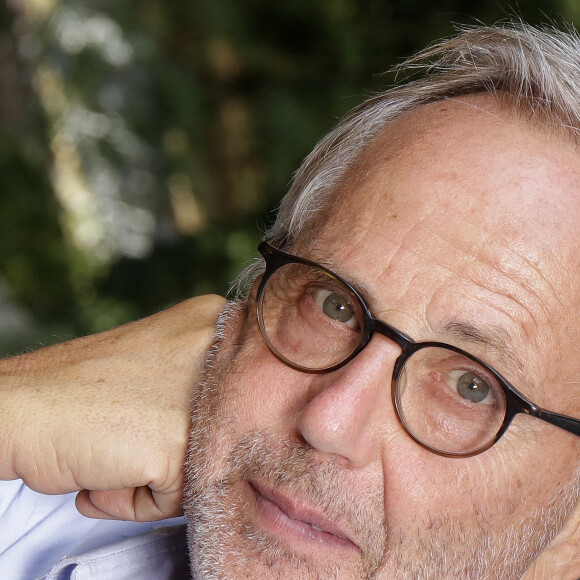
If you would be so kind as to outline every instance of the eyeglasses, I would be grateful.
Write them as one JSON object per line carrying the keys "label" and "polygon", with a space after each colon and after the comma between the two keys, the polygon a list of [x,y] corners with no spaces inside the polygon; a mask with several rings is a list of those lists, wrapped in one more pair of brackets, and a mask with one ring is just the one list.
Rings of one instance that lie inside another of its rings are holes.
{"label": "eyeglasses", "polygon": [[264,241],[258,248],[266,260],[266,268],[257,292],[257,320],[262,337],[270,350],[280,361],[297,370],[310,373],[332,372],[345,365],[361,352],[376,331],[395,342],[402,350],[394,365],[391,391],[392,401],[400,422],[409,435],[419,444],[437,454],[449,457],[465,457],[477,454],[491,447],[503,434],[516,414],[525,413],[580,436],[580,420],[541,409],[527,399],[496,371],[480,359],[455,346],[437,342],[417,342],[388,324],[373,317],[365,301],[356,289],[344,279],[317,263],[284,252]]}

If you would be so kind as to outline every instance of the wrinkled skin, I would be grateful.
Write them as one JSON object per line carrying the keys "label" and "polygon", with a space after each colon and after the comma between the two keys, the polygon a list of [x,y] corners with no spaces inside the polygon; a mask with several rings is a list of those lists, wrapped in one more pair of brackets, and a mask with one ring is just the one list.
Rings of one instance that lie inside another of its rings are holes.
{"label": "wrinkled skin", "polygon": [[[383,336],[375,336],[361,354],[336,372],[316,375],[301,373],[282,364],[267,349],[255,328],[253,294],[246,309],[243,305],[226,320],[226,332],[195,401],[185,496],[194,573],[199,578],[518,578],[563,524],[576,500],[580,438],[537,420],[519,415],[500,441],[485,453],[466,459],[447,459],[415,445],[400,425],[390,403],[390,376],[400,348]],[[580,156],[573,145],[530,127],[498,106],[490,97],[479,95],[425,106],[400,118],[369,146],[308,241],[299,239],[292,252],[323,263],[361,288],[375,315],[419,341],[436,340],[460,346],[487,361],[539,406],[580,417],[577,397],[579,325]]]}
{"label": "wrinkled skin", "polygon": [[189,404],[195,390],[203,360],[214,331],[216,318],[225,300],[214,295],[190,300],[148,318],[105,332],[2,361],[0,367],[2,427],[0,431],[0,479],[22,478],[27,485],[38,492],[53,494],[83,490],[77,498],[77,507],[83,514],[93,517],[148,521],[182,514],[183,465],[189,424]]}

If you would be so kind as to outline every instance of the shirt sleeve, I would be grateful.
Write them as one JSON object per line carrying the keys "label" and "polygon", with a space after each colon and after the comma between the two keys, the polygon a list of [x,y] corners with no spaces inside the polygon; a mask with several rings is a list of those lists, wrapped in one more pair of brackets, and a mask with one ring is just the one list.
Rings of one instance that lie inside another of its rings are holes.
{"label": "shirt sleeve", "polygon": [[[83,517],[77,511],[74,504],[75,494],[47,496],[30,490],[19,480],[4,482],[0,482],[0,568],[2,572],[2,578],[13,580],[35,580],[47,574],[62,559],[87,553],[97,549],[150,531],[159,526],[159,522],[140,523],[105,520],[96,520]],[[185,522],[181,517],[166,522],[173,524]]]}
{"label": "shirt sleeve", "polygon": [[185,524],[176,526],[162,526],[146,533],[131,537],[78,556],[62,559],[47,575],[38,580],[185,580],[190,577],[190,571],[185,528]]}

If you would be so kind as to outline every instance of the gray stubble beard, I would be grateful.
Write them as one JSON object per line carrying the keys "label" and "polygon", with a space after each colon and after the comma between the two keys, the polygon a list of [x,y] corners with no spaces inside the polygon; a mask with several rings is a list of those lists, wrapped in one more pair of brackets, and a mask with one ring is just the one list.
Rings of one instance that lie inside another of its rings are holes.
{"label": "gray stubble beard", "polygon": [[[337,565],[314,569],[306,560],[261,532],[248,526],[236,515],[243,514],[243,500],[235,494],[235,482],[220,474],[211,460],[211,448],[221,421],[225,420],[219,413],[221,402],[220,383],[235,359],[240,342],[240,334],[228,348],[231,356],[222,356],[221,348],[232,329],[231,320],[243,310],[244,304],[230,303],[220,317],[215,341],[208,354],[203,379],[193,404],[192,425],[186,470],[185,510],[189,523],[189,542],[193,579],[198,580],[254,579],[267,578],[272,580],[286,578],[291,569],[295,577],[317,579],[346,578]],[[424,530],[417,530],[416,539],[407,534],[397,539],[392,532],[388,538],[384,521],[381,557],[358,569],[352,579],[403,580],[458,578],[469,580],[512,580],[519,577],[558,531],[578,500],[580,487],[578,473],[556,493],[548,505],[531,512],[518,527],[501,531],[493,530],[480,514],[480,520],[466,530],[463,522],[447,520],[440,515],[426,536]],[[228,473],[243,473],[244,467],[237,464]],[[251,444],[251,435],[247,433],[245,445]],[[291,441],[280,442],[280,446],[292,446]],[[258,453],[264,451],[256,441]],[[233,575],[227,572],[233,566]],[[264,570],[258,577],[258,569]]]}

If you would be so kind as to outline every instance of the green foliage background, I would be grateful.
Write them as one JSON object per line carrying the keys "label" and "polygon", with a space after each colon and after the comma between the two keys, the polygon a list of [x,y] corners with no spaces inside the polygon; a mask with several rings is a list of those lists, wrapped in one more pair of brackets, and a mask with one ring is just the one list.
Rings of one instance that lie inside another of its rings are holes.
{"label": "green foliage background", "polygon": [[0,5],[0,351],[5,354],[101,330],[148,314],[190,296],[210,292],[224,293],[236,273],[252,259],[260,234],[300,162],[315,143],[351,107],[393,79],[378,74],[433,40],[451,34],[454,24],[492,23],[516,14],[528,22],[573,21],[580,11],[574,0],[520,0],[515,7],[492,0],[294,0],[288,3],[265,0],[85,0],[16,0]]}

